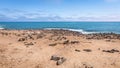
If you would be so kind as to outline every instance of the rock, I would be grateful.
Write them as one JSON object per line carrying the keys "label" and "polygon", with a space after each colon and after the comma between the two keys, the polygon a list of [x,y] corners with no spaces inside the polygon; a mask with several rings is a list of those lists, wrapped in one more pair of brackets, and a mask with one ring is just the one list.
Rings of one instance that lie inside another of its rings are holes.
{"label": "rock", "polygon": [[68,38],[60,36],[55,39],[57,40],[66,40]]}
{"label": "rock", "polygon": [[32,42],[28,43],[29,42],[24,42],[24,44],[28,46],[33,45],[34,45]]}
{"label": "rock", "polygon": [[99,47],[98,50],[101,50]]}
{"label": "rock", "polygon": [[37,35],[37,39],[42,38],[44,37],[40,35]]}
{"label": "rock", "polygon": [[76,49],[75,50],[75,51],[80,52],[80,50]]}
{"label": "rock", "polygon": [[25,38],[19,38],[18,41],[25,41],[27,39]]}
{"label": "rock", "polygon": [[79,41],[71,41],[71,44],[75,44],[80,42]]}
{"label": "rock", "polygon": [[115,52],[119,52],[119,50],[112,49],[111,51]]}
{"label": "rock", "polygon": [[69,44],[69,40],[67,40],[62,43],[64,44]]}
{"label": "rock", "polygon": [[83,68],[93,68],[93,66],[86,64],[84,64],[80,67]]}
{"label": "rock", "polygon": [[28,35],[28,39],[30,39],[34,40],[35,39],[31,36],[33,35]]}
{"label": "rock", "polygon": [[51,59],[49,60],[53,60],[56,61],[56,65],[60,65],[64,63],[66,60],[66,58],[57,56],[55,55],[51,56]]}
{"label": "rock", "polygon": [[52,44],[49,44],[49,46],[56,46],[58,44],[56,43]]}
{"label": "rock", "polygon": [[39,33],[41,34],[37,34],[37,39],[40,39],[46,36],[44,33]]}
{"label": "rock", "polygon": [[105,39],[109,39],[105,41],[110,42],[111,42],[111,39],[120,39],[120,34],[110,33],[97,33],[93,34],[88,34],[86,35],[86,39],[98,39],[96,40]]}
{"label": "rock", "polygon": [[110,50],[103,50],[103,52],[113,53],[118,52],[120,51],[118,50],[112,49]]}
{"label": "rock", "polygon": [[67,40],[62,43],[64,44],[75,44],[80,42],[78,41],[71,41]]}
{"label": "rock", "polygon": [[53,55],[52,57],[51,55],[51,60],[57,61],[60,60],[60,57],[59,57],[55,55]]}
{"label": "rock", "polygon": [[106,40],[106,42],[111,42],[110,38],[109,40]]}
{"label": "rock", "polygon": [[83,51],[89,52],[93,51],[90,49],[83,49]]}
{"label": "rock", "polygon": [[61,58],[57,61],[56,65],[60,65],[66,61],[66,58],[63,57]]}

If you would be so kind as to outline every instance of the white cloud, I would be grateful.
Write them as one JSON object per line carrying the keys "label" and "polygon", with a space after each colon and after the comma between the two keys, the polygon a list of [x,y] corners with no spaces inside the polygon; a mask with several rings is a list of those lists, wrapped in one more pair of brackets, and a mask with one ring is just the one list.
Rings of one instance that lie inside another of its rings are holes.
{"label": "white cloud", "polygon": [[115,15],[106,15],[102,16],[101,14],[101,16],[95,15],[91,15],[87,16],[89,15],[81,16],[68,16],[64,17],[59,15],[50,14],[47,12],[40,11],[32,12],[27,11],[17,10],[4,9],[0,9],[0,21],[120,21],[120,15],[116,14],[118,15],[113,14]]}

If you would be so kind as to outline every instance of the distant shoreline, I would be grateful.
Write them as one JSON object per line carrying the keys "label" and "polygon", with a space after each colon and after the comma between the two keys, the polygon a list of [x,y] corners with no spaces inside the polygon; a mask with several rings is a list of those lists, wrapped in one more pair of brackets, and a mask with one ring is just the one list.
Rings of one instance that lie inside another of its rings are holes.
{"label": "distant shoreline", "polygon": [[54,30],[63,31],[68,31],[77,32],[81,34],[116,34],[120,35],[120,33],[110,32],[82,32],[77,30],[69,29],[56,29],[58,28],[54,29],[50,28],[42,29],[3,29],[5,28],[1,29],[0,30],[4,30],[13,31],[11,30],[16,31],[32,31],[30,30],[34,31],[38,31],[41,30],[39,31],[44,30],[52,30],[50,31]]}
{"label": "distant shoreline", "polygon": [[88,39],[119,39],[120,41],[120,34],[112,33],[113,32],[107,33],[94,33],[86,34],[76,31],[67,30],[59,29],[53,29],[49,30],[45,29],[35,30],[16,30],[2,29],[4,30],[0,30],[0,34],[2,31],[4,35],[4,31],[5,33],[10,32],[15,32],[13,31],[18,32],[16,31],[20,32],[18,31],[22,32],[21,31],[24,33],[28,32],[28,33],[32,34],[32,33],[36,34],[42,31],[44,33],[48,33],[46,32],[51,33],[55,34],[53,33],[60,35],[58,34],[67,35],[80,36],[82,36]]}

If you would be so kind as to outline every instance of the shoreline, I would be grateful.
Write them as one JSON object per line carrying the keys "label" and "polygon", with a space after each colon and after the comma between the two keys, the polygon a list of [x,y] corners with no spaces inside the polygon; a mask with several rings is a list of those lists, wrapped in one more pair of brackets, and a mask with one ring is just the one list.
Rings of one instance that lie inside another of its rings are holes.
{"label": "shoreline", "polygon": [[[63,29],[60,29],[58,30],[58,29],[51,29],[52,30],[40,29],[40,30],[8,30],[8,29],[3,29],[3,30],[0,30],[0,35],[2,33],[4,35],[4,34],[7,34],[8,35],[9,33],[7,33],[7,30],[8,32],[11,31],[11,32],[13,31],[16,32],[16,31],[20,32],[21,31],[24,33],[24,32],[28,34],[32,35],[32,34],[38,35],[42,31],[43,33],[46,33],[47,32],[47,33],[52,33],[56,35],[59,35],[60,34],[60,35],[63,35],[63,36],[66,35],[66,36],[70,36],[71,35],[71,36],[78,36],[79,37],[79,36],[83,36],[84,38],[86,38],[86,39],[96,39],[96,40],[102,40],[102,39],[117,39],[120,40],[120,34],[116,34],[116,33],[92,33],[92,34],[84,34],[80,32],[77,32],[77,31],[71,31],[71,30],[63,30]],[[3,33],[6,32],[6,33]],[[56,33],[56,34],[55,33]]]}
{"label": "shoreline", "polygon": [[30,30],[34,31],[38,31],[41,30],[39,31],[44,30],[52,30],[50,31],[55,30],[61,31],[59,30],[63,31],[67,31],[78,32],[84,34],[116,34],[120,35],[120,33],[110,32],[89,32],[81,30],[72,29],[60,28],[49,28],[37,29],[7,29],[4,28],[0,29],[1,30],[7,30],[12,31],[12,30],[16,31],[14,30],[19,31],[32,31]]}

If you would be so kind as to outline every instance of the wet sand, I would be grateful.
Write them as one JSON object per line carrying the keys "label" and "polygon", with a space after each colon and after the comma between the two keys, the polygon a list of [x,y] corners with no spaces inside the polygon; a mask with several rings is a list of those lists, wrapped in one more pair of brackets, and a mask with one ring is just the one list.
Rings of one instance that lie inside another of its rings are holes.
{"label": "wet sand", "polygon": [[119,34],[109,33],[89,34],[82,34],[82,33],[65,30],[0,30],[0,68],[120,68],[120,36]]}

